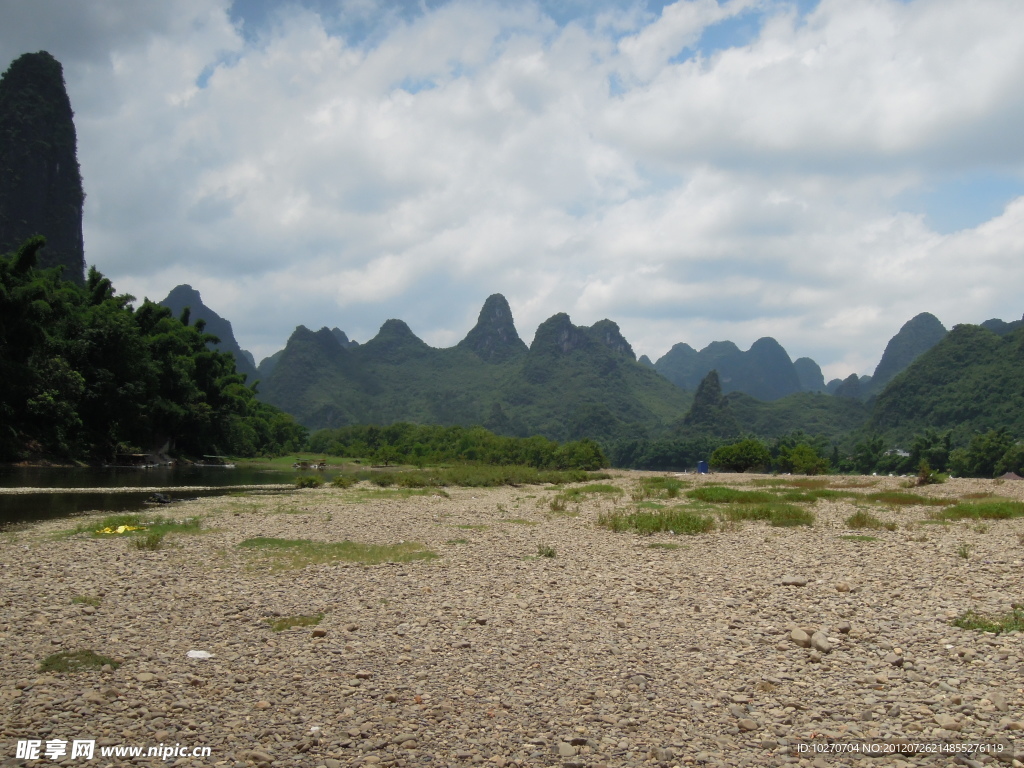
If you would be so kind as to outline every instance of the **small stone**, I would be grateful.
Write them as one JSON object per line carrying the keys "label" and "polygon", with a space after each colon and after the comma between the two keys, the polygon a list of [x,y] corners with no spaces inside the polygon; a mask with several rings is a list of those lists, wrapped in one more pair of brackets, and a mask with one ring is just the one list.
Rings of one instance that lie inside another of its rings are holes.
{"label": "small stone", "polygon": [[889,653],[884,657],[883,661],[888,664],[898,667],[902,667],[905,661],[903,657],[897,654],[893,653]]}
{"label": "small stone", "polygon": [[317,638],[321,638],[327,636],[327,629],[317,628],[312,631],[312,637]]}
{"label": "small stone", "polygon": [[837,631],[842,634],[849,634],[852,628],[849,621],[841,621],[837,627]]}
{"label": "small stone", "polygon": [[484,617],[477,617],[475,621],[478,625],[485,626],[488,622],[488,618]]}
{"label": "small stone", "polygon": [[934,720],[942,729],[953,731],[958,731],[961,729],[961,725],[953,716],[946,714],[939,714],[934,716]]}
{"label": "small stone", "polygon": [[355,677],[358,679],[370,679],[373,675],[373,673],[365,670],[360,670],[355,673]]}
{"label": "small stone", "polygon": [[847,593],[851,591],[851,586],[849,582],[845,581],[839,581],[835,586],[836,590],[841,593]]}
{"label": "small stone", "polygon": [[790,634],[790,640],[799,646],[806,648],[811,646],[811,637],[801,629],[793,629]]}
{"label": "small stone", "polygon": [[325,768],[341,768],[341,763],[337,760],[332,758],[328,758],[324,760],[324,764]]}
{"label": "small stone", "polygon": [[94,606],[86,605],[82,607],[82,614],[90,616],[96,614],[96,609]]}
{"label": "small stone", "polygon": [[667,762],[672,760],[675,756],[675,752],[670,748],[656,748],[652,750],[651,754],[658,762]]}
{"label": "small stone", "polygon": [[781,584],[784,586],[797,586],[801,587],[806,586],[808,579],[791,575],[782,577]]}
{"label": "small stone", "polygon": [[617,628],[623,628],[627,627],[627,623],[625,619],[617,618],[614,623]]}
{"label": "small stone", "polygon": [[901,709],[900,705],[896,702],[887,712],[887,716],[893,718],[898,718],[901,714]]}
{"label": "small stone", "polygon": [[355,623],[350,623],[345,625],[344,629],[349,632],[354,632],[359,629],[359,625]]}
{"label": "small stone", "polygon": [[999,692],[993,692],[988,695],[989,700],[990,700],[995,708],[999,711],[1004,712],[1008,711],[1008,704],[1005,695]]}
{"label": "small stone", "polygon": [[271,708],[271,703],[265,700],[261,700],[256,702],[253,706],[257,709],[264,710]]}
{"label": "small stone", "polygon": [[753,720],[748,718],[741,718],[737,724],[741,731],[752,731],[757,729],[758,727],[757,723]]}
{"label": "small stone", "polygon": [[563,741],[559,741],[557,748],[557,752],[560,757],[571,757],[577,755],[576,749],[571,745]]}
{"label": "small stone", "polygon": [[815,632],[810,639],[811,646],[816,650],[822,653],[829,653],[832,651],[832,647],[826,635],[821,632]]}
{"label": "small stone", "polygon": [[811,650],[808,655],[809,660],[814,663],[820,663],[822,660],[822,655],[819,651],[815,650]]}
{"label": "small stone", "polygon": [[136,675],[136,680],[142,683],[147,683],[152,682],[156,680],[156,675],[151,673],[144,672]]}

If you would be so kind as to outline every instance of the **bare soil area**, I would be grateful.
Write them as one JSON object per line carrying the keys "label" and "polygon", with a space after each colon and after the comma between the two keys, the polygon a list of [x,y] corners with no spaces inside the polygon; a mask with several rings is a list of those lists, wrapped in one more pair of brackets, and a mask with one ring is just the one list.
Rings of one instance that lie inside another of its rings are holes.
{"label": "bare soil area", "polygon": [[[67,534],[82,519],[49,521],[0,534],[0,765],[381,766],[742,766],[1021,765],[1024,755],[1024,632],[984,633],[950,624],[967,610],[998,618],[1024,600],[1024,519],[939,522],[930,519],[940,507],[870,501],[866,494],[895,489],[953,500],[988,494],[1024,502],[1024,483],[962,479],[914,490],[901,478],[829,478],[830,487],[864,495],[800,503],[816,515],[813,526],[773,527],[766,521],[725,521],[715,505],[695,505],[718,521],[715,532],[692,535],[616,533],[596,524],[599,514],[635,510],[640,473],[614,473],[621,494],[594,491],[552,513],[553,487],[449,490],[418,496],[360,486],[198,500],[154,510],[168,517],[203,516],[201,533],[168,535],[158,551],[137,549],[128,535]],[[440,557],[430,560],[372,565],[337,561],[293,567],[269,551],[238,546],[253,537],[392,545],[416,541]],[[16,741],[97,739],[95,759],[17,760]],[[840,750],[898,740],[954,748],[982,742],[1002,751],[870,757]],[[100,746],[210,746],[211,757],[169,759],[100,757]],[[76,672],[42,672],[39,665],[53,653],[92,650],[120,665]],[[763,475],[688,476],[679,498],[646,500],[664,506],[687,503],[686,490],[706,484],[765,489]],[[860,509],[896,529],[852,530],[845,521]],[[318,624],[273,631],[271,621],[323,614]]]}

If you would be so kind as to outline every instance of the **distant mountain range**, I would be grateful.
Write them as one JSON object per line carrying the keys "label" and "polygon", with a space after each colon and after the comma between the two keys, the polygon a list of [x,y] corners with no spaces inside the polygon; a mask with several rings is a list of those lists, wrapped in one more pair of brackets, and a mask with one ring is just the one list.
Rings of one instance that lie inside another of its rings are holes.
{"label": "distant mountain range", "polygon": [[[568,315],[560,312],[540,325],[530,346],[519,337],[508,302],[498,293],[486,299],[476,324],[459,344],[442,350],[428,346],[400,319],[387,320],[374,338],[360,345],[339,329],[297,327],[284,348],[256,366],[251,355],[238,347],[229,322],[204,305],[198,292],[186,285],[175,288],[161,303],[179,314],[189,306],[191,320],[205,319],[208,331],[221,338],[220,348],[235,355],[240,371],[261,380],[260,398],[291,413],[309,428],[402,421],[485,426],[504,435],[540,434],[559,440],[589,437],[602,440],[686,434],[699,427],[722,437],[745,432],[770,437],[798,429],[836,439],[864,427],[900,436],[930,426],[966,430],[1001,419],[1008,424],[1007,408],[985,407],[991,418],[966,407],[949,412],[949,403],[968,395],[961,382],[974,381],[985,366],[999,368],[999,394],[1014,404],[1013,372],[1004,370],[1008,346],[1024,332],[1024,321],[987,320],[980,326],[960,326],[951,333],[930,313],[917,314],[889,341],[873,374],[825,383],[819,365],[807,357],[793,361],[773,337],[761,338],[745,352],[729,341],[715,342],[700,350],[678,343],[656,362],[637,356],[614,322],[605,319],[589,327],[573,325]],[[712,419],[690,413],[694,393],[711,372],[716,370],[724,409]],[[961,370],[966,337],[977,343],[967,370]],[[928,398],[937,391],[939,406]],[[724,422],[711,430],[715,418]],[[1004,357],[982,362],[997,353]]]}

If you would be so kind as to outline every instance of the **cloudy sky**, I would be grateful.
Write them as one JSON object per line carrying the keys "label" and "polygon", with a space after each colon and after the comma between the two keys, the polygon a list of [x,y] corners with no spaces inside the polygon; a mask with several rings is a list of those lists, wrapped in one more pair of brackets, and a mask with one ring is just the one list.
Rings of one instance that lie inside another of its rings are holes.
{"label": "cloudy sky", "polygon": [[429,344],[449,347],[466,335],[487,295],[504,293],[527,343],[542,320],[562,310],[578,324],[615,319],[638,353],[657,359],[678,341],[698,347],[729,338],[745,349],[760,336],[774,336],[794,357],[812,356],[830,378],[873,371],[887,340],[913,315],[929,310],[946,324],[1022,317],[1024,298],[1024,7],[1018,0],[538,0],[298,0],[186,0],[150,4],[123,0],[0,0],[0,68],[23,52],[47,49],[62,62],[74,110],[86,193],[85,255],[123,291],[160,300],[178,283],[191,283],[213,309],[232,320],[239,342],[260,358],[281,348],[296,325],[337,326],[364,342],[390,317],[402,318]]}

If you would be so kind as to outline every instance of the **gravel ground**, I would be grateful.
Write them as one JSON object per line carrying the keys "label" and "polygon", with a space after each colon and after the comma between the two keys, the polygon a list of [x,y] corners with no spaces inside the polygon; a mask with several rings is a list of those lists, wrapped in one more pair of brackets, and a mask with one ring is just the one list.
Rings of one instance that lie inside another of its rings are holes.
{"label": "gravel ground", "polygon": [[[857,500],[817,500],[814,527],[776,528],[755,521],[696,536],[618,534],[596,526],[599,512],[631,508],[630,493],[642,473],[615,473],[622,495],[594,494],[562,515],[549,512],[553,488],[448,489],[448,496],[373,497],[366,486],[199,500],[157,510],[167,516],[203,515],[204,533],[168,536],[166,549],[142,552],[123,537],[68,536],[69,520],[45,522],[0,534],[0,704],[3,714],[0,765],[40,765],[14,757],[18,739],[96,739],[99,746],[209,745],[207,758],[115,758],[63,759],[65,765],[390,766],[745,766],[1020,765],[1024,757],[1024,633],[987,634],[953,627],[949,621],[967,609],[1001,615],[1024,598],[1024,520],[925,524],[934,508],[859,504],[898,529],[851,532],[844,523]],[[266,558],[236,546],[254,536],[391,544],[418,541],[440,555],[438,560],[368,566],[348,563],[272,571]],[[812,746],[898,740],[952,744],[998,741],[1003,753],[866,757],[860,754],[815,753]],[[38,664],[51,653],[90,649],[121,662],[117,669],[43,674]],[[1024,501],[1024,483],[955,479],[919,492],[956,498],[987,492]],[[903,487],[900,478],[833,478],[860,493]],[[273,632],[267,619],[320,613],[320,624]],[[686,477],[693,484],[746,485],[764,477]],[[208,651],[212,659],[188,659],[189,650]],[[843,539],[864,532],[874,541]]]}

